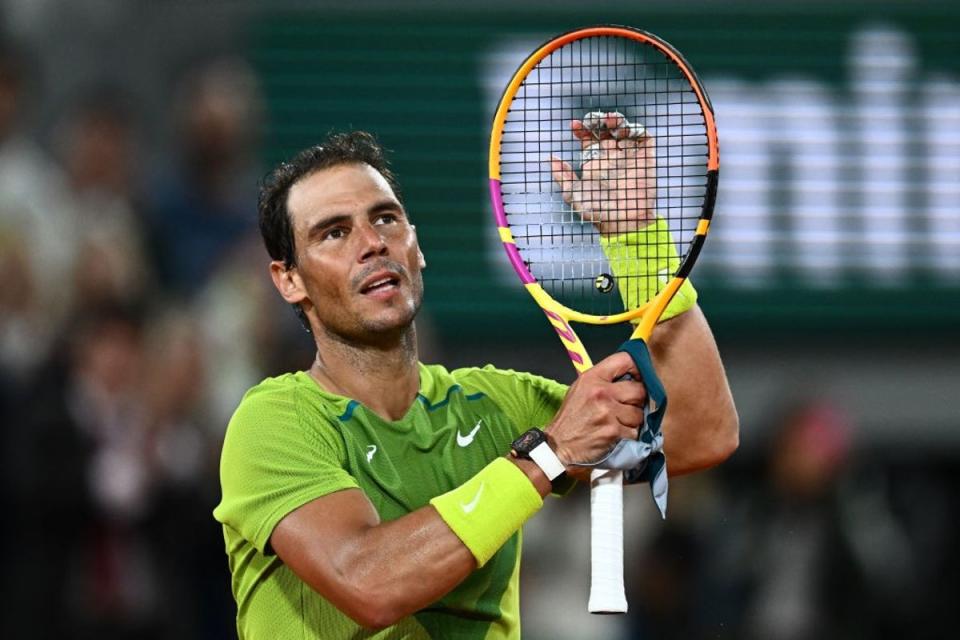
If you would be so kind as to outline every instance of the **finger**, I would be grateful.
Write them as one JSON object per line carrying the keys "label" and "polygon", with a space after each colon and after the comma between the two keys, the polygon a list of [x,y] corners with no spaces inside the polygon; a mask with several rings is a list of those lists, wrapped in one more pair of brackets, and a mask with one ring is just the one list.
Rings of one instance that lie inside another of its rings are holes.
{"label": "finger", "polygon": [[612,129],[617,125],[619,121],[626,119],[624,115],[617,111],[593,111],[586,114],[583,118],[584,125],[590,128],[594,128],[601,129],[601,128]]}
{"label": "finger", "polygon": [[612,394],[615,400],[622,404],[624,404],[642,407],[646,404],[647,398],[647,393],[645,385],[638,379],[615,381]]}
{"label": "finger", "polygon": [[619,112],[592,112],[585,115],[583,121],[579,121],[581,129],[581,133],[574,133],[580,139],[582,144],[587,140],[591,141],[600,140],[609,140],[614,138],[613,131],[621,121],[625,121],[625,118]]}
{"label": "finger", "polygon": [[637,440],[639,437],[639,428],[635,427],[633,428],[622,426],[620,432],[620,439],[627,440]]}
{"label": "finger", "polygon": [[643,137],[638,138],[634,136],[630,136],[617,139],[615,143],[616,148],[622,150],[632,152],[640,157],[646,157],[651,147],[651,136],[644,135]]}
{"label": "finger", "polygon": [[616,111],[606,114],[605,121],[605,126],[610,132],[610,136],[615,139],[630,136],[630,130],[629,123],[624,115]]}
{"label": "finger", "polygon": [[578,180],[576,174],[568,163],[555,156],[551,155],[550,157],[552,177],[561,189],[565,201],[569,204],[569,196]]}
{"label": "finger", "polygon": [[581,153],[581,169],[585,171],[589,162],[590,163],[603,158],[603,151],[602,142],[600,142],[583,146]]}
{"label": "finger", "polygon": [[599,138],[594,128],[588,127],[580,120],[573,120],[571,123],[571,130],[573,134],[580,142],[583,149],[595,143]]}
{"label": "finger", "polygon": [[644,416],[643,409],[630,405],[620,405],[615,414],[617,420],[623,428],[633,429],[634,430],[638,429],[644,420]]}
{"label": "finger", "polygon": [[631,139],[639,142],[642,139],[649,137],[646,129],[641,122],[631,122],[625,117],[621,115],[616,124],[612,129],[612,137],[619,140],[624,139]]}
{"label": "finger", "polygon": [[591,124],[599,130],[597,137],[601,139],[615,139],[628,136],[630,131],[628,122],[623,114],[616,112],[606,112],[598,114],[591,120]]}
{"label": "finger", "polygon": [[593,367],[590,372],[604,380],[612,382],[621,377],[625,374],[629,374],[639,380],[640,375],[631,356],[624,352],[617,352],[602,360]]}

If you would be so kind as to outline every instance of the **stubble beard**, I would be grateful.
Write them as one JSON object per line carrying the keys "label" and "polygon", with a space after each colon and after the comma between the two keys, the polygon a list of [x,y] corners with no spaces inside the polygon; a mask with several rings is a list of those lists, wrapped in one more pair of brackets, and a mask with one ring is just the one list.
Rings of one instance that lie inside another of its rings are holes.
{"label": "stubble beard", "polygon": [[398,319],[392,312],[386,318],[378,317],[360,316],[352,330],[347,328],[323,325],[323,332],[331,340],[355,348],[371,347],[385,350],[399,346],[405,349],[416,348],[416,331],[414,321],[422,305],[423,297],[423,287],[422,276],[418,273],[415,278],[409,278],[412,291],[411,299],[402,303],[405,308]]}

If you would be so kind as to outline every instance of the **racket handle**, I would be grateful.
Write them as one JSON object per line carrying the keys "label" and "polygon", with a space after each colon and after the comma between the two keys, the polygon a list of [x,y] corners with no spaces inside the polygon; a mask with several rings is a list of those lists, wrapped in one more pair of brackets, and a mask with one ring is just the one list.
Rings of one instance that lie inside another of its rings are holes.
{"label": "racket handle", "polygon": [[597,469],[591,473],[591,584],[588,611],[595,614],[626,613],[628,608],[624,589],[623,504],[622,471]]}

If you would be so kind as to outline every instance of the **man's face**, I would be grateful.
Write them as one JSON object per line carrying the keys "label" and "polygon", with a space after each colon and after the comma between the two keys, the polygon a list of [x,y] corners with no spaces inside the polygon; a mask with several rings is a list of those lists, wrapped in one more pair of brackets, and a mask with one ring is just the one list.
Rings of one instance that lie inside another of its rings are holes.
{"label": "man's face", "polygon": [[390,186],[379,172],[366,164],[348,164],[317,171],[294,184],[288,195],[287,207],[292,223],[297,261],[296,274],[306,313],[328,333],[352,341],[367,342],[409,327],[421,304],[423,293],[421,270],[425,265],[417,243],[415,231]]}

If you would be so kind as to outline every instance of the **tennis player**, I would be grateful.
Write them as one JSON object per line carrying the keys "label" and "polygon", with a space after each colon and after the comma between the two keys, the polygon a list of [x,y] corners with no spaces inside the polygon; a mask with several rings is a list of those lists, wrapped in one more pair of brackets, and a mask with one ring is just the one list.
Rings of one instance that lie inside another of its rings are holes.
{"label": "tennis player", "polygon": [[[422,303],[425,260],[384,154],[369,133],[336,134],[277,167],[261,189],[260,227],[271,259],[270,272],[280,295],[297,310],[312,334],[318,352],[310,369],[267,379],[246,393],[228,427],[221,459],[222,500],[214,515],[223,526],[241,639],[426,638],[519,638],[520,526],[538,512],[547,494],[567,491],[572,478],[586,479],[589,470],[571,463],[599,459],[621,438],[636,438],[646,396],[641,381],[612,382],[626,373],[640,377],[629,355],[619,352],[598,363],[569,386],[534,375],[486,367],[451,370],[418,361],[414,319]],[[723,461],[737,446],[737,417],[713,338],[701,312],[693,300],[655,331],[652,354],[672,402],[663,428],[670,473],[682,475]]]}

